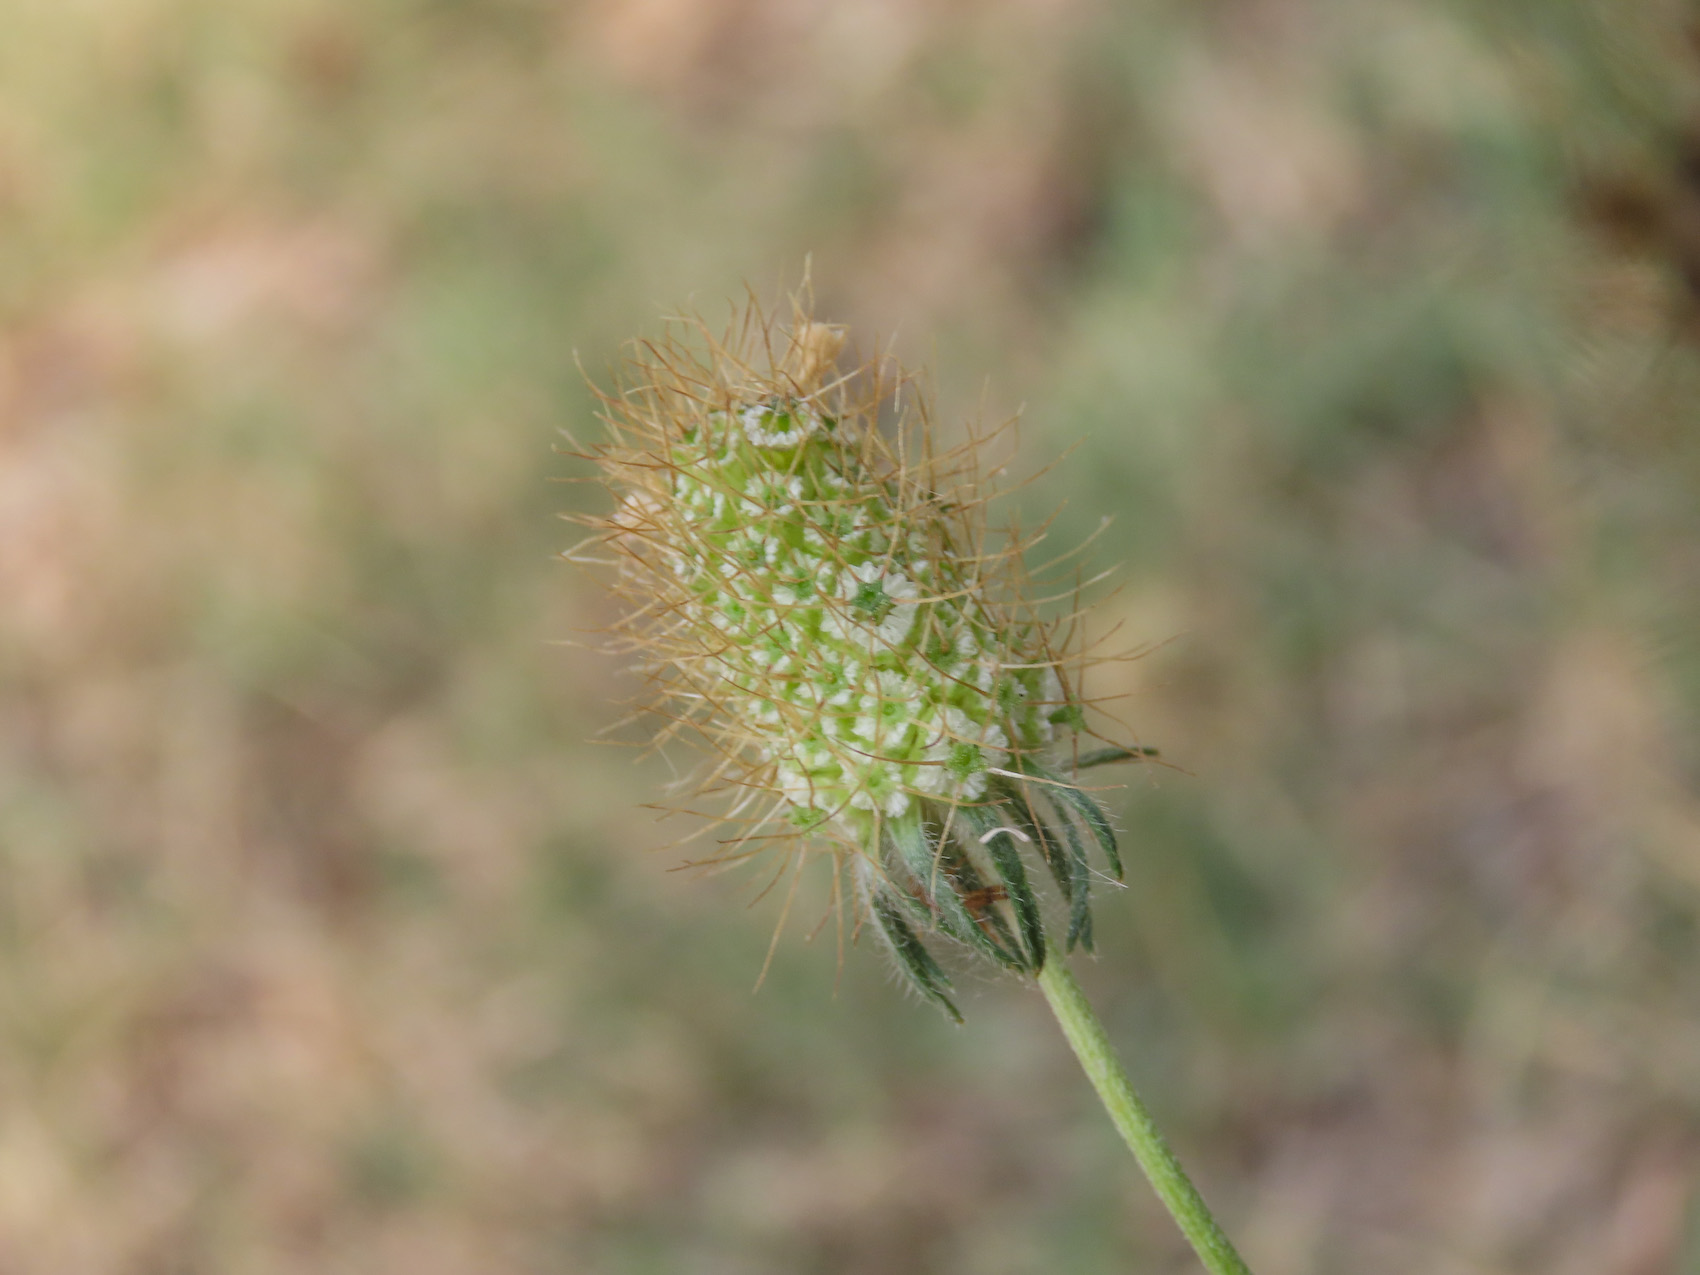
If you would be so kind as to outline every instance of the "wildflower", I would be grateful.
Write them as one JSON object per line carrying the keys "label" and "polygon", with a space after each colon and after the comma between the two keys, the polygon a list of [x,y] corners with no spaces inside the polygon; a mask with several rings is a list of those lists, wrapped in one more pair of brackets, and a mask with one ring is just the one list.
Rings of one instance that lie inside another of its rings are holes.
{"label": "wildflower", "polygon": [[1036,975],[1046,962],[1046,925],[1021,852],[1038,855],[1067,907],[1065,946],[1091,945],[1089,844],[1098,847],[1115,876],[1122,872],[1110,821],[1070,775],[1081,762],[1130,759],[1138,749],[1079,750],[1087,725],[1079,683],[1083,661],[1023,598],[1019,540],[996,544],[986,528],[987,491],[977,469],[985,439],[941,454],[912,380],[883,361],[840,373],[844,335],[796,306],[785,328],[752,307],[722,340],[695,324],[641,350],[623,387],[602,399],[612,439],[595,453],[618,508],[592,525],[622,563],[617,585],[630,604],[618,631],[645,658],[665,714],[704,737],[716,757],[706,786],[739,790],[746,827],[729,854],[778,829],[834,848],[864,917],[872,918],[913,985],[955,1015],[946,977],[921,935],[956,940],[1013,969]]}
{"label": "wildflower", "polygon": [[602,400],[613,437],[594,454],[619,503],[608,517],[586,519],[620,564],[617,586],[629,604],[617,632],[646,661],[671,731],[694,728],[715,755],[702,786],[738,794],[729,815],[747,820],[725,858],[779,829],[803,843],[829,845],[858,902],[913,987],[961,1020],[928,938],[955,942],[1035,979],[1124,1139],[1212,1275],[1246,1275],[1245,1267],[1152,1123],[1065,962],[1054,958],[1026,856],[1042,861],[1066,910],[1065,947],[1092,946],[1088,846],[1096,846],[1117,879],[1123,872],[1110,820],[1074,777],[1087,766],[1151,755],[1115,745],[1080,752],[1088,727],[1079,679],[1086,659],[1024,599],[1019,538],[997,545],[987,533],[979,439],[941,455],[912,383],[882,361],[840,374],[843,334],[796,305],[786,328],[751,307],[723,340],[701,328],[640,349],[627,384]]}

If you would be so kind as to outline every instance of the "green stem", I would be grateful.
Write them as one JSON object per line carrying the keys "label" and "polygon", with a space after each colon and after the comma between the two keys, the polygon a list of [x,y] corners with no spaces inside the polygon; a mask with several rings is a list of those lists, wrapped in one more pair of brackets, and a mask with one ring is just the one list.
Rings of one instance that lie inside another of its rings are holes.
{"label": "green stem", "polygon": [[1250,1275],[1247,1267],[1215,1221],[1137,1095],[1100,1022],[1062,958],[1055,956],[1043,966],[1037,981],[1075,1053],[1115,1125],[1169,1211],[1211,1275]]}

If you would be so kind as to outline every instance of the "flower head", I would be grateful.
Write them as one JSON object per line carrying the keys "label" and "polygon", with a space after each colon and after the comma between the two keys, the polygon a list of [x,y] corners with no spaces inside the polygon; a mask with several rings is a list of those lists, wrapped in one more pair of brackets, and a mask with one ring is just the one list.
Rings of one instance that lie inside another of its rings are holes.
{"label": "flower head", "polygon": [[1023,848],[1043,859],[1068,905],[1068,944],[1091,941],[1085,844],[1097,840],[1120,875],[1111,827],[1092,798],[1050,769],[1057,758],[1078,766],[1085,719],[1078,683],[1082,661],[1022,598],[1019,539],[996,543],[987,531],[978,439],[948,454],[936,451],[928,414],[911,381],[884,360],[841,374],[842,333],[796,306],[784,327],[752,306],[722,339],[693,324],[641,349],[624,386],[602,399],[612,438],[595,455],[619,503],[611,515],[590,522],[621,563],[617,586],[629,603],[617,632],[647,661],[665,714],[705,738],[716,757],[704,786],[738,790],[745,829],[734,848],[779,830],[836,850],[860,901],[915,986],[951,1010],[947,979],[916,930],[961,941],[1011,967],[1035,974],[1045,961],[1044,922],[1023,866]]}

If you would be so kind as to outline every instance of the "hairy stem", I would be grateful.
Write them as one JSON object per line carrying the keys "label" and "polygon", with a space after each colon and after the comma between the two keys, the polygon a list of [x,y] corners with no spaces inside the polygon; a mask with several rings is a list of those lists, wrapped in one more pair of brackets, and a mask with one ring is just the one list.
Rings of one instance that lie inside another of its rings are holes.
{"label": "hairy stem", "polygon": [[1101,1024],[1068,967],[1058,956],[1046,962],[1037,980],[1057,1020],[1116,1127],[1167,1208],[1211,1275],[1249,1275],[1248,1268],[1217,1224],[1138,1097]]}

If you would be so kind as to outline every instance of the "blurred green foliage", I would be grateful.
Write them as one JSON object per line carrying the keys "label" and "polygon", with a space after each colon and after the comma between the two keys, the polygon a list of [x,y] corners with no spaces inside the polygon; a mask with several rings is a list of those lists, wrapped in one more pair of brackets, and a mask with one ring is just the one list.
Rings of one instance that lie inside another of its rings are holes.
{"label": "blurred green foliage", "polygon": [[608,606],[594,582],[553,560],[572,535],[552,515],[600,500],[554,431],[596,431],[574,351],[596,377],[665,309],[793,286],[809,253],[821,312],[934,368],[945,421],[1027,405],[1018,471],[1050,470],[1015,501],[1029,523],[1065,500],[1050,543],[1068,547],[1114,515],[1090,562],[1123,569],[1100,614],[1143,659],[1104,668],[1097,691],[1173,764],[1112,795],[1131,859],[1128,891],[1105,902],[1089,985],[1198,1179],[1259,1272],[1654,1273],[1700,1264],[1689,1219],[1699,1137],[1700,434],[1694,429],[1700,65],[1679,4],[1221,1],[1205,4],[448,0],[14,0],[0,17],[0,1171],[0,1268],[8,1272],[994,1272],[1186,1269],[1179,1242],[1143,1191],[1031,995],[983,982],[960,1032],[898,994],[873,952],[836,941],[822,880],[810,882],[760,993],[750,995],[780,904],[763,879],[671,875],[673,826],[649,820],[669,767],[588,742],[640,687],[593,647]]}

